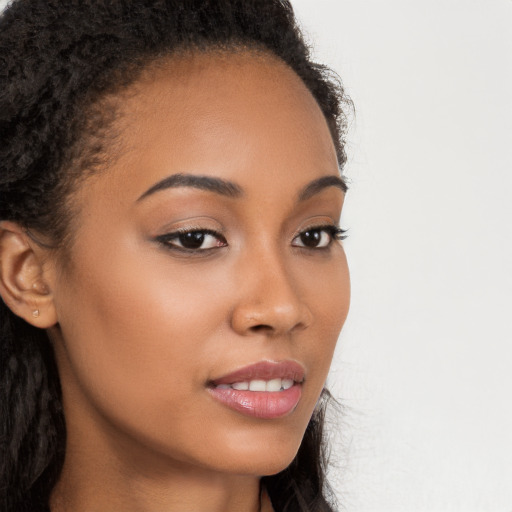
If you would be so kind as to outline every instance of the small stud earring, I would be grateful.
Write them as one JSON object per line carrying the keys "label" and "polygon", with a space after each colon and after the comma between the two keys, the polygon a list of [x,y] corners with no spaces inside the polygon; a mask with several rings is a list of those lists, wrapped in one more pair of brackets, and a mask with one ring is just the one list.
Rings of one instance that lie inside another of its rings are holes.
{"label": "small stud earring", "polygon": [[40,313],[41,312],[37,309],[35,310],[33,310],[32,315],[35,318],[39,317]]}
{"label": "small stud earring", "polygon": [[32,288],[32,289],[41,294],[48,294],[49,291],[47,285],[42,281],[37,281],[33,283]]}

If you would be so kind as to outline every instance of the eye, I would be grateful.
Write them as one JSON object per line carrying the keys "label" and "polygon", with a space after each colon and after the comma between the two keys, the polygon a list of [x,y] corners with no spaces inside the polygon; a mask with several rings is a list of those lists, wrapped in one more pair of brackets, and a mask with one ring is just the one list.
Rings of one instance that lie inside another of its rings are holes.
{"label": "eye", "polygon": [[343,240],[345,231],[333,225],[326,225],[324,226],[320,226],[308,228],[297,235],[292,241],[292,245],[296,247],[303,247],[313,249],[320,249],[329,247],[334,240]]}
{"label": "eye", "polygon": [[220,234],[212,230],[204,229],[196,229],[192,230],[182,230],[158,236],[157,239],[162,244],[171,249],[189,252],[199,252],[227,246],[227,243],[224,237]]}

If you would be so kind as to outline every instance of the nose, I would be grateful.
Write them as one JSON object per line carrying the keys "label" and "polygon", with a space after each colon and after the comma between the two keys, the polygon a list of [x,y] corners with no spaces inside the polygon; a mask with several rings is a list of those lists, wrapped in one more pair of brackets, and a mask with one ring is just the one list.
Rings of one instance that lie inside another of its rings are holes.
{"label": "nose", "polygon": [[269,255],[251,258],[238,268],[239,298],[232,312],[231,323],[234,330],[241,335],[264,334],[271,336],[285,335],[289,333],[307,328],[312,322],[313,317],[312,312],[299,292],[300,284],[290,271],[286,269],[285,262],[281,261],[279,257]]}

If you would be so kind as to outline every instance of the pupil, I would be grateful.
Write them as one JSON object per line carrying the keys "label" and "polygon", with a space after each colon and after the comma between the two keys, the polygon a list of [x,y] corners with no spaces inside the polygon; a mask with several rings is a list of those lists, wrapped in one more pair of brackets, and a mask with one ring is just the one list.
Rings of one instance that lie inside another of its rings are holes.
{"label": "pupil", "polygon": [[205,235],[200,232],[190,232],[184,233],[179,235],[179,240],[182,246],[188,249],[195,249],[199,248],[203,244]]}
{"label": "pupil", "polygon": [[310,247],[316,247],[320,241],[321,239],[321,233],[318,231],[305,231],[301,236],[301,241],[305,246]]}

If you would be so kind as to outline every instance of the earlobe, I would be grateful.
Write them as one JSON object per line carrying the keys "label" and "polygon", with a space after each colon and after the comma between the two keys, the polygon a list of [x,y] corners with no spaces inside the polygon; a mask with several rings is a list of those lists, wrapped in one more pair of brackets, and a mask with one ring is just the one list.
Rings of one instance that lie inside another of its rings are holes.
{"label": "earlobe", "polygon": [[21,226],[13,222],[3,220],[0,224],[0,294],[6,304],[15,314],[36,327],[43,328],[49,328],[57,323],[56,315],[51,288],[45,275],[44,262],[44,248],[37,247]]}

